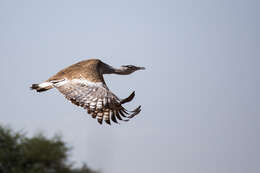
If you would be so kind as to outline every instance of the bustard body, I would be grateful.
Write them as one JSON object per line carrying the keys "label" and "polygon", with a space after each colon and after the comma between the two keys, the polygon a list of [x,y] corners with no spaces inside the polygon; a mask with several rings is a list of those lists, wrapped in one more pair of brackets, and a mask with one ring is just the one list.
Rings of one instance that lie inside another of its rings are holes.
{"label": "bustard body", "polygon": [[125,75],[133,73],[134,71],[144,69],[143,67],[138,67],[131,65],[123,66],[117,69],[110,66],[97,59],[88,59],[90,60],[85,60],[72,65],[60,71],[56,74],[44,82],[39,84],[33,84],[30,89],[34,89],[38,92],[46,91],[52,88],[56,88],[70,101],[78,106],[80,106],[87,110],[89,114],[91,114],[93,118],[97,118],[98,121],[101,125],[104,119],[106,123],[110,124],[110,119],[117,124],[117,120],[127,121],[136,115],[141,111],[140,106],[132,111],[128,111],[121,105],[132,100],[134,96],[134,92],[128,97],[124,99],[120,99],[108,89],[103,77],[103,74],[118,74]]}

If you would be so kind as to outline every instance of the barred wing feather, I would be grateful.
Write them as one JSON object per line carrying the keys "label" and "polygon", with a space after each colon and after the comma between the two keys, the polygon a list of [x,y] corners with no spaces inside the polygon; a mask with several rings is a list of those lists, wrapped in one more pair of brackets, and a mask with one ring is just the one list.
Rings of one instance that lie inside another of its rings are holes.
{"label": "barred wing feather", "polygon": [[137,107],[135,110],[131,111],[126,110],[122,105],[123,104],[130,101],[134,98],[135,94],[134,92],[127,98],[121,100],[109,90],[105,84],[101,82],[96,83],[90,82],[84,79],[75,79],[71,80],[66,80],[58,82],[54,85],[64,96],[74,104],[82,107],[87,110],[89,114],[91,114],[93,118],[97,118],[97,120],[101,125],[104,120],[109,125],[111,120],[117,124],[119,122],[116,120],[127,121],[132,118],[136,115],[141,111],[141,106]]}

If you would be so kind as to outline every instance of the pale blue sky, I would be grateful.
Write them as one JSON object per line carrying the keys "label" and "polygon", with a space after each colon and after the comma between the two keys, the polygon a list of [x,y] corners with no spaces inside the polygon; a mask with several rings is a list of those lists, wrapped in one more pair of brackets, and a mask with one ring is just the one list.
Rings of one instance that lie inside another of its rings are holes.
{"label": "pale blue sky", "polygon": [[[43,130],[49,137],[58,132],[63,134],[65,140],[73,147],[72,160],[79,162],[87,162],[90,167],[101,170],[105,173],[159,172],[196,173],[258,173],[260,169],[259,163],[260,157],[259,125],[260,103],[259,85],[260,63],[260,42],[259,1],[226,0],[210,1],[206,0],[156,1],[78,1],[66,1],[0,0],[0,62],[1,96],[0,123],[9,125],[17,130],[25,129],[31,135]],[[56,90],[38,94],[29,90],[31,84],[45,80],[63,67],[91,57],[100,58],[105,62],[116,67],[127,64],[143,65],[147,69],[128,76],[119,76],[115,75],[105,76],[109,88],[120,97],[126,97],[135,89],[137,98],[126,107],[133,108],[141,103],[143,108],[141,114],[130,122],[111,126],[101,126],[82,109],[71,104]]]}

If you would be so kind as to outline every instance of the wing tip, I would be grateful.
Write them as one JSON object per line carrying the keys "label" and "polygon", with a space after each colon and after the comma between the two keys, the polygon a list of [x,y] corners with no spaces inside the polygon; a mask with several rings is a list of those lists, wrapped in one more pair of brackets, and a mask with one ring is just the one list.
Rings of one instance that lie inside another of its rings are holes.
{"label": "wing tip", "polygon": [[135,96],[135,91],[134,91],[126,98],[121,100],[120,103],[121,104],[122,104],[132,101]]}

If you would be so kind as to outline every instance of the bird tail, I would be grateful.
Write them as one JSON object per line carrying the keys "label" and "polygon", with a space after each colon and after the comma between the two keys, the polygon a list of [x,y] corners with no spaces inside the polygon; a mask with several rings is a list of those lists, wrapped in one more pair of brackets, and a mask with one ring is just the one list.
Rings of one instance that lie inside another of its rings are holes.
{"label": "bird tail", "polygon": [[42,82],[44,83],[36,84],[32,84],[32,86],[30,87],[32,90],[36,90],[37,92],[41,92],[46,91],[53,88],[53,83],[49,82]]}

